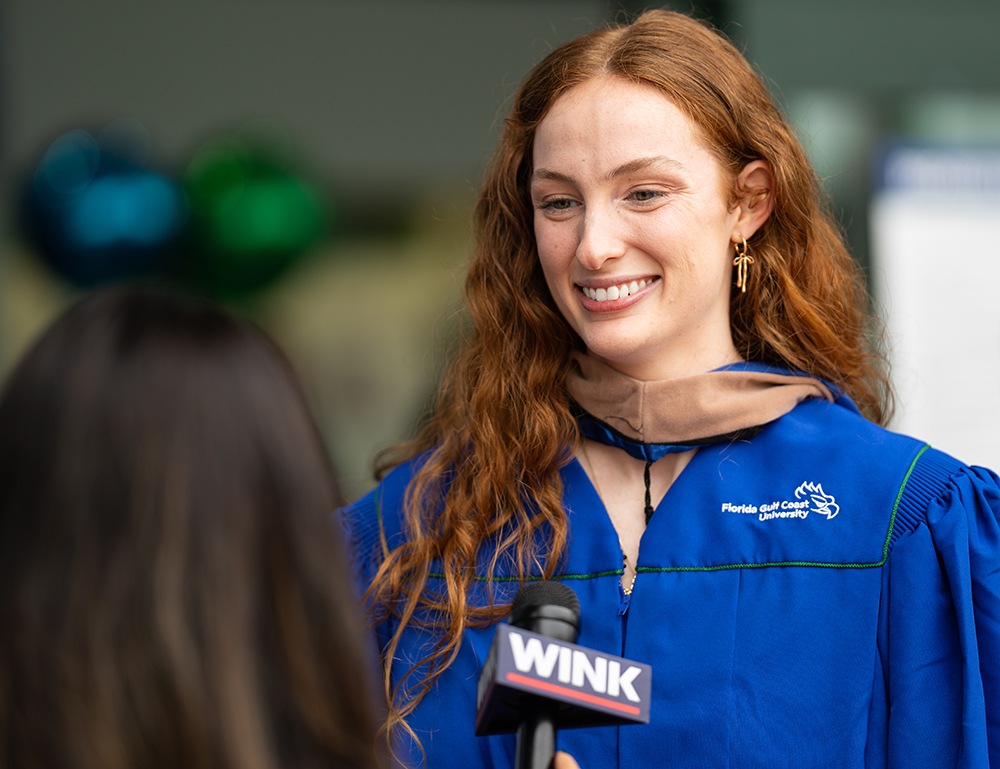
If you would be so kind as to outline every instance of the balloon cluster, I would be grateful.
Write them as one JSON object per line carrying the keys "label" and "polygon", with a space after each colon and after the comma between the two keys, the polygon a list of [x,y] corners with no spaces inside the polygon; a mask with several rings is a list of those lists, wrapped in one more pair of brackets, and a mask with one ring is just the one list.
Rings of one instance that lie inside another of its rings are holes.
{"label": "balloon cluster", "polygon": [[320,189],[296,171],[278,147],[239,135],[221,137],[200,148],[182,174],[175,176],[150,168],[151,142],[143,125],[132,118],[114,122],[96,134],[83,130],[71,130],[50,143],[24,187],[22,214],[24,233],[39,255],[60,276],[76,287],[91,288],[116,281],[160,277],[177,280],[219,297],[244,296],[264,288],[303,255],[327,232],[330,206]]}

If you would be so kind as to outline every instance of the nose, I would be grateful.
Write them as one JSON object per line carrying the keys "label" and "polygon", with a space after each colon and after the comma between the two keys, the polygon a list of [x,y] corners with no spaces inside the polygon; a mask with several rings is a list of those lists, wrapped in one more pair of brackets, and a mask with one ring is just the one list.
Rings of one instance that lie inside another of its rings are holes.
{"label": "nose", "polygon": [[589,270],[599,270],[608,260],[622,257],[625,252],[625,244],[621,230],[622,225],[615,213],[613,207],[597,206],[588,206],[582,219],[580,236],[576,252],[576,258],[582,266]]}

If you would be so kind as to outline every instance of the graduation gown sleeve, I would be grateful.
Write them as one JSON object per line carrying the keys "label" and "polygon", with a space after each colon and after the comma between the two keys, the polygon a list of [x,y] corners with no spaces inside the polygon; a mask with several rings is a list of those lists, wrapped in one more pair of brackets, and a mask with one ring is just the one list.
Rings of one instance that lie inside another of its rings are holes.
{"label": "graduation gown sleeve", "polygon": [[[867,763],[871,766],[1000,768],[1000,480],[989,470],[964,467],[945,455],[929,450],[910,478],[911,500],[903,499],[896,512],[891,553],[883,569],[877,650],[880,663],[876,670]],[[923,498],[941,484],[930,479],[943,473],[951,474],[943,489],[923,504]]]}

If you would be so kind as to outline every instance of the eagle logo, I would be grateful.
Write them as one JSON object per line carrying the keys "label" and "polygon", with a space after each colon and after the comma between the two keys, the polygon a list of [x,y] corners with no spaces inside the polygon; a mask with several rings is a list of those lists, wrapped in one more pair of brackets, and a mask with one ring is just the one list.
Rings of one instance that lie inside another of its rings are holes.
{"label": "eagle logo", "polygon": [[798,499],[809,498],[813,505],[810,511],[827,517],[827,519],[831,519],[837,515],[839,511],[839,505],[836,504],[835,497],[824,492],[821,484],[809,482],[800,485],[795,491],[795,497]]}

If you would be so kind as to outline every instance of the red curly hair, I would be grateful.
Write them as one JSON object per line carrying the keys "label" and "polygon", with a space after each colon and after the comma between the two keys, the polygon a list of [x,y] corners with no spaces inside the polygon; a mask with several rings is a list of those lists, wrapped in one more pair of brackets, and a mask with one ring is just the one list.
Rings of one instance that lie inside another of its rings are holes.
{"label": "red curly hair", "polygon": [[[748,243],[755,260],[746,292],[731,295],[731,325],[735,347],[746,360],[780,364],[825,379],[846,391],[871,420],[884,424],[890,415],[891,393],[862,278],[847,249],[800,142],[741,53],[719,33],[686,15],[657,10],[644,13],[629,25],[604,28],[575,39],[552,52],[529,75],[515,96],[476,209],[477,244],[465,286],[473,328],[443,380],[433,416],[418,437],[380,458],[379,472],[426,451],[428,456],[409,486],[406,501],[406,543],[387,555],[369,591],[375,620],[394,616],[396,630],[384,659],[393,660],[404,628],[422,616],[436,616],[440,639],[421,681],[407,677],[394,690],[385,674],[390,729],[399,727],[458,651],[465,626],[492,623],[507,611],[491,599],[488,606],[473,605],[468,596],[475,574],[495,575],[498,562],[511,563],[518,578],[554,576],[567,547],[567,528],[559,470],[568,462],[579,437],[564,384],[571,352],[582,344],[553,304],[537,256],[528,186],[535,132],[555,101],[572,87],[601,76],[655,86],[702,130],[706,143],[733,182],[732,202],[749,193],[735,188],[738,174],[751,161],[764,159],[773,173],[773,212]],[[428,591],[429,564],[437,559],[443,568],[445,587],[441,592]]]}

